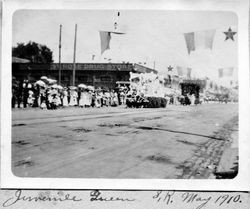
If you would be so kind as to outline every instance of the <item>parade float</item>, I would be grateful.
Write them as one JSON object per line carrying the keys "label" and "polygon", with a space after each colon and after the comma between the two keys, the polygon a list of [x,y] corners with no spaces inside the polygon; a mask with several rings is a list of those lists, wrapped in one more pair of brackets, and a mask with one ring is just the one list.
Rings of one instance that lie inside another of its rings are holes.
{"label": "parade float", "polygon": [[135,107],[154,108],[158,108],[162,107],[163,108],[170,102],[171,98],[175,97],[180,96],[181,92],[178,88],[171,88],[170,82],[171,84],[171,82],[170,78],[165,78],[164,76],[153,73],[132,73],[131,71],[130,76],[130,87],[127,97],[126,103],[128,107]]}

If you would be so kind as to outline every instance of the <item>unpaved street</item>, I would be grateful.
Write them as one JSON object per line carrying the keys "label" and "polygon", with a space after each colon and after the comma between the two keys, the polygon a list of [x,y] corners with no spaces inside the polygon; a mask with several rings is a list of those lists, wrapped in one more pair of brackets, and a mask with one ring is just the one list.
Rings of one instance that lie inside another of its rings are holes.
{"label": "unpaved street", "polygon": [[13,110],[12,119],[12,168],[15,175],[31,177],[66,177],[91,178],[210,178],[214,168],[218,163],[225,147],[231,141],[231,136],[238,128],[238,104],[204,104],[197,106],[169,106],[164,109],[127,109],[123,107],[107,108],[73,108],[43,111],[39,109]]}

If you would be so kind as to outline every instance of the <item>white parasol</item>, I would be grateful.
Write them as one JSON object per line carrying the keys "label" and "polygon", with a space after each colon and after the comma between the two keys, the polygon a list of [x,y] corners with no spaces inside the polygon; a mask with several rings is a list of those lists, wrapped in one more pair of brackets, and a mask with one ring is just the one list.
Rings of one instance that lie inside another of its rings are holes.
{"label": "white parasol", "polygon": [[60,91],[61,90],[64,88],[60,85],[57,85],[57,87]]}
{"label": "white parasol", "polygon": [[87,86],[87,90],[88,89],[92,91],[94,91],[94,87],[92,86]]}
{"label": "white parasol", "polygon": [[54,84],[58,81],[53,79],[52,79],[48,78],[47,80],[49,84]]}
{"label": "white parasol", "polygon": [[48,78],[45,76],[43,76],[39,79],[43,80],[47,80]]}
{"label": "white parasol", "polygon": [[41,80],[39,80],[34,84],[41,86],[45,86],[45,82]]}
{"label": "white parasol", "polygon": [[74,86],[70,86],[69,89],[72,90],[76,90],[78,88]]}
{"label": "white parasol", "polygon": [[54,84],[50,87],[57,89],[58,87],[58,85],[56,84]]}
{"label": "white parasol", "polygon": [[82,88],[86,88],[88,87],[84,84],[79,84],[78,87]]}

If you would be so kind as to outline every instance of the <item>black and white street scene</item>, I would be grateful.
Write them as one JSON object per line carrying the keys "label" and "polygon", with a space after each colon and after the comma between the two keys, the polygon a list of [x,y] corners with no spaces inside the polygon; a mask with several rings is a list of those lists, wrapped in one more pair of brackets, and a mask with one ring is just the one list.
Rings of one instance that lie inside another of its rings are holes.
{"label": "black and white street scene", "polygon": [[238,173],[238,62],[237,58],[238,42],[237,16],[230,12],[210,11],[92,10],[18,10],[13,16],[12,56],[12,154],[11,161],[13,174],[19,177],[70,178],[156,179],[233,179]]}

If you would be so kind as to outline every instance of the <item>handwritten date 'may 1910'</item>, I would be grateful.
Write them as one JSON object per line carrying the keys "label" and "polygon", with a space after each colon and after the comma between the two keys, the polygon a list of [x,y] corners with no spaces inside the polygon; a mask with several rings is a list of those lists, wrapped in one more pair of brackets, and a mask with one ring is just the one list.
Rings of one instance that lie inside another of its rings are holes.
{"label": "handwritten date 'may 1910'", "polygon": [[191,204],[196,205],[196,209],[200,209],[202,208],[209,203],[214,205],[216,206],[220,206],[228,204],[237,204],[242,203],[241,196],[240,194],[223,194],[218,196],[216,195],[210,195],[209,193],[185,192],[165,191],[159,190],[161,191],[156,191],[156,193],[152,198],[159,202],[166,203],[164,204],[168,205],[181,202],[185,204]]}

